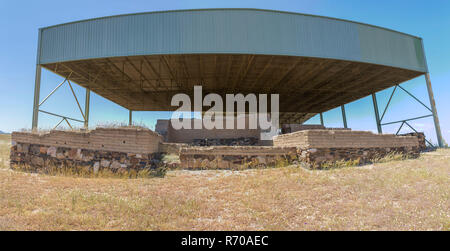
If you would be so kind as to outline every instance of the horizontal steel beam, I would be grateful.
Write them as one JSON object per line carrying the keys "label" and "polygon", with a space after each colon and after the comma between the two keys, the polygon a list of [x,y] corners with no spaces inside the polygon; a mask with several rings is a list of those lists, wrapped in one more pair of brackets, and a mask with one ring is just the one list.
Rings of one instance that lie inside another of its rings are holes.
{"label": "horizontal steel beam", "polygon": [[431,115],[427,115],[413,118],[409,119],[402,120],[391,122],[380,124],[383,125],[388,125],[398,123],[409,121],[414,120],[420,119],[433,116],[433,114],[429,114]]}
{"label": "horizontal steel beam", "polygon": [[84,121],[80,120],[65,116],[49,112],[43,110],[39,110],[39,112],[45,113],[50,115],[66,119],[68,119],[79,122],[84,123]]}

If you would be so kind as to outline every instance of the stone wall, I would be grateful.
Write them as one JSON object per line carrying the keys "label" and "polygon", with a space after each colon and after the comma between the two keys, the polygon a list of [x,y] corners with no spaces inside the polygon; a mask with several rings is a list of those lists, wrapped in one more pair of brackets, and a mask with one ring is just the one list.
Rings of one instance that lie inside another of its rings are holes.
{"label": "stone wall", "polygon": [[53,130],[47,133],[19,132],[12,132],[12,143],[23,143],[49,146],[75,148],[93,150],[132,153],[141,153],[145,154],[159,152],[159,143],[162,142],[162,136],[148,129],[140,128],[98,128],[91,131],[65,131]]}
{"label": "stone wall", "polygon": [[297,149],[299,163],[305,167],[310,168],[320,168],[340,162],[352,161],[352,164],[364,164],[373,162],[380,158],[386,157],[389,154],[399,154],[410,157],[418,157],[420,152],[418,145],[413,147],[381,147],[359,148],[308,148],[304,149],[300,148]]}
{"label": "stone wall", "polygon": [[191,145],[196,146],[255,146],[260,144],[260,140],[258,138],[250,137],[243,137],[241,138],[233,138],[205,139],[194,139]]}
{"label": "stone wall", "polygon": [[174,154],[179,155],[182,147],[188,147],[188,144],[182,143],[168,143],[164,142],[160,144],[160,151],[161,153],[170,154]]}
{"label": "stone wall", "polygon": [[297,160],[296,147],[276,147],[254,146],[241,146],[237,147],[225,146],[216,146],[214,147],[196,147],[182,148],[180,154],[181,167],[187,169],[238,169],[264,167],[270,167],[287,164]]}
{"label": "stone wall", "polygon": [[162,137],[148,129],[138,128],[98,128],[91,131],[51,131],[47,133],[17,132],[12,132],[11,165],[28,165],[37,170],[43,168],[54,167],[71,166],[84,167],[96,172],[100,169],[107,168],[114,171],[135,169],[137,170],[145,168],[156,168],[160,160],[159,145],[162,141]]}
{"label": "stone wall", "polygon": [[[48,133],[14,132],[12,136],[11,165],[20,165],[25,164],[37,169],[49,166],[81,166],[96,171],[105,168],[115,171],[132,169],[155,168],[164,164],[162,160],[162,154],[166,153],[180,156],[181,167],[187,169],[234,169],[277,166],[289,163],[301,163],[309,167],[321,167],[327,163],[351,160],[356,160],[360,163],[365,163],[393,152],[417,156],[424,140],[423,134],[400,136],[385,134],[381,135],[363,131],[337,130],[307,130],[276,136],[273,141],[274,146],[192,146],[192,144],[163,142],[162,136],[147,129],[135,128],[99,128],[92,131],[52,131]],[[198,136],[191,136],[185,138],[194,138]],[[255,143],[257,139],[253,138],[252,142]]]}
{"label": "stone wall", "polygon": [[415,132],[411,133],[402,134],[399,136],[414,136],[418,138],[419,142],[419,149],[422,151],[426,150],[427,148],[426,144],[425,135],[423,132]]}
{"label": "stone wall", "polygon": [[360,164],[371,162],[375,159],[385,157],[387,154],[394,153],[417,157],[420,151],[418,136],[398,136],[390,134],[375,134],[371,132],[365,131],[335,130],[306,130],[288,134],[279,135],[274,138],[274,146],[283,147],[296,147],[299,160],[299,162],[308,167],[314,167],[319,168],[327,164],[335,163],[341,161],[356,161]]}
{"label": "stone wall", "polygon": [[66,167],[82,167],[95,173],[103,169],[108,169],[114,172],[128,171],[132,169],[138,171],[144,169],[155,169],[160,166],[161,155],[157,153],[140,154],[98,150],[93,150],[77,148],[61,147],[49,146],[36,144],[18,143],[14,143],[11,148],[10,165],[27,165],[37,171],[55,167],[57,168]]}

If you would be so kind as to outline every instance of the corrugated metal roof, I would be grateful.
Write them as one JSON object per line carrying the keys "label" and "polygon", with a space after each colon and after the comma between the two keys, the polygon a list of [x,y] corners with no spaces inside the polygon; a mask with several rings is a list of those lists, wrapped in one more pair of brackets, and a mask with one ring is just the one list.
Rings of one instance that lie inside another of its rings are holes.
{"label": "corrugated metal roof", "polygon": [[74,22],[41,29],[41,48],[38,62],[42,64],[95,58],[142,55],[213,53],[256,54],[271,55],[282,55],[329,58],[371,63],[425,72],[426,67],[420,38],[371,25],[331,18],[285,12],[250,9],[214,9],[210,10],[187,10],[143,13],[115,16]]}

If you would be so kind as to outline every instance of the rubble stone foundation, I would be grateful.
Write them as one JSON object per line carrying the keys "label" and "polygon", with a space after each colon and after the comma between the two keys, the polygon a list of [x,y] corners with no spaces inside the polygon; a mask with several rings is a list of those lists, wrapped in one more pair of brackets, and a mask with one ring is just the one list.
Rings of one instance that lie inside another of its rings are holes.
{"label": "rubble stone foundation", "polygon": [[34,144],[18,143],[11,147],[11,154],[10,159],[11,165],[30,165],[34,170],[39,171],[39,169],[50,167],[83,167],[95,173],[103,169],[109,169],[114,172],[128,171],[132,169],[138,171],[144,169],[155,169],[161,166],[161,154],[157,153],[141,154],[119,152],[91,150],[87,149],[47,146]]}
{"label": "rubble stone foundation", "polygon": [[181,149],[180,157],[181,167],[187,169],[230,169],[253,168],[259,168],[272,167],[289,164],[297,160],[296,147],[275,147],[253,146],[240,146],[236,147],[228,146],[219,146],[217,147],[193,147]]}
{"label": "rubble stone foundation", "polygon": [[141,128],[100,128],[90,131],[58,131],[56,130],[45,133],[21,132],[12,132],[12,143],[10,160],[12,165],[27,165],[36,170],[49,166],[54,167],[73,166],[84,167],[95,172],[104,168],[110,169],[113,171],[120,171],[134,169],[138,170],[147,168],[154,169],[158,167],[161,159],[161,155],[159,149],[159,145],[162,141],[162,137],[150,130]]}
{"label": "rubble stone foundation", "polygon": [[319,168],[325,165],[335,163],[341,161],[353,161],[362,164],[370,162],[378,158],[382,158],[389,154],[398,154],[407,155],[411,157],[417,157],[421,149],[420,144],[423,140],[419,135],[412,135],[398,136],[391,134],[377,134],[367,131],[335,130],[305,130],[287,134],[279,135],[274,138],[274,146],[285,147],[296,147],[299,160],[303,165],[310,168],[312,167]]}
{"label": "rubble stone foundation", "polygon": [[419,156],[419,147],[401,147],[385,148],[375,147],[373,148],[323,148],[315,149],[317,148],[304,149],[298,148],[297,150],[299,161],[304,167],[311,168],[320,168],[327,165],[332,165],[338,162],[352,161],[353,163],[362,164],[370,163],[380,158],[385,157],[390,154],[400,154],[405,156],[414,158]]}

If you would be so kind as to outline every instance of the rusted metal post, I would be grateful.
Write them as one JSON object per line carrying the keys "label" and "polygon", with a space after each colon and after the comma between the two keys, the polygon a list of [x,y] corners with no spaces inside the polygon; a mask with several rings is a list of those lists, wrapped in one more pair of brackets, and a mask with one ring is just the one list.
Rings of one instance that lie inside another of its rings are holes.
{"label": "rusted metal post", "polygon": [[346,128],[348,128],[347,123],[345,108],[345,105],[342,105],[341,108],[342,115],[344,128],[348,129]]}
{"label": "rusted metal post", "polygon": [[40,65],[36,65],[35,83],[34,96],[33,110],[32,121],[32,130],[35,131],[37,130],[38,123],[39,109],[40,89],[41,75],[41,67]]}
{"label": "rusted metal post", "polygon": [[425,76],[428,93],[431,107],[432,112],[433,116],[436,133],[438,143],[439,147],[444,147],[443,139],[442,137],[439,120],[436,107],[434,96],[431,84],[429,73],[426,73]]}
{"label": "rusted metal post", "polygon": [[132,126],[132,110],[129,110],[129,126]]}
{"label": "rusted metal post", "polygon": [[34,100],[33,104],[32,125],[32,131],[36,131],[38,127],[39,105],[40,94],[41,74],[42,69],[40,63],[41,42],[41,39],[42,29],[39,29],[38,36],[38,42],[36,60],[36,68],[35,79]]}
{"label": "rusted metal post", "polygon": [[90,104],[90,90],[86,88],[85,105],[85,111],[84,113],[85,117],[84,128],[87,129],[88,129],[89,125],[89,120]]}
{"label": "rusted metal post", "polygon": [[376,96],[375,92],[374,94],[373,92],[372,97],[373,103],[375,115],[376,122],[377,126],[377,130],[379,134],[382,134],[382,128],[380,120],[379,112],[378,107]]}
{"label": "rusted metal post", "polygon": [[444,142],[442,136],[439,120],[437,112],[436,105],[432,88],[431,83],[426,55],[424,47],[424,43],[422,39],[422,48],[425,64],[427,71],[425,75],[425,77],[428,93],[429,98],[434,121],[436,134],[439,148],[444,146]]}

